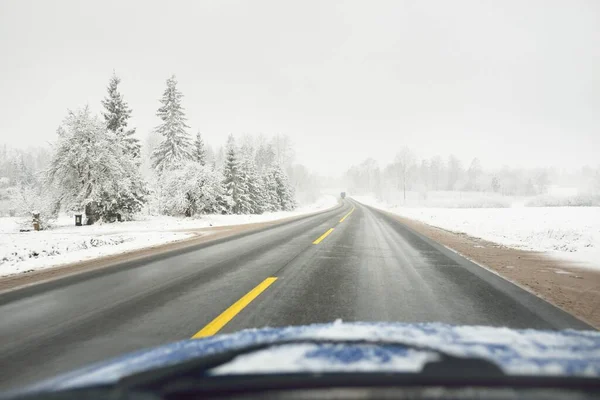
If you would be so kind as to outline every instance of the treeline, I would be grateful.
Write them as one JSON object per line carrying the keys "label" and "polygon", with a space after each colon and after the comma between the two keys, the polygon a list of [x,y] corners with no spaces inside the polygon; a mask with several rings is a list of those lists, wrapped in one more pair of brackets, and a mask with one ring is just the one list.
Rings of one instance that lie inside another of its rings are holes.
{"label": "treeline", "polygon": [[224,162],[218,164],[216,159],[207,165],[206,151],[199,133],[194,144],[192,157],[178,162],[178,167],[165,169],[158,177],[157,186],[159,190],[158,207],[163,214],[191,216],[197,214],[259,214],[266,212],[294,210],[295,206],[294,191],[286,174],[280,164],[275,161],[275,153],[270,145],[256,149],[249,145],[237,146],[233,135],[229,136],[226,148]]}
{"label": "treeline", "polygon": [[181,101],[183,96],[177,88],[177,82],[174,76],[167,80],[167,87],[160,101],[162,105],[157,111],[157,115],[163,122],[154,130],[163,138],[151,154],[152,166],[158,176],[159,209],[163,214],[191,216],[197,214],[219,213],[224,214],[260,214],[267,211],[288,211],[295,208],[294,192],[282,167],[275,159],[275,153],[271,145],[256,149],[249,143],[241,147],[237,146],[233,135],[229,136],[225,150],[225,158],[219,162],[214,158],[207,166],[207,150],[199,131],[193,142],[187,132],[188,127]]}
{"label": "treeline", "polygon": [[600,167],[585,167],[573,172],[569,172],[555,168],[514,168],[507,166],[497,169],[485,169],[478,158],[472,159],[466,166],[454,154],[447,157],[436,156],[429,159],[419,159],[411,149],[404,147],[399,152],[392,163],[381,167],[373,158],[367,159],[360,164],[351,167],[345,174],[346,186],[354,193],[373,193],[382,198],[391,189],[398,191],[406,198],[406,192],[413,191],[424,193],[431,191],[473,191],[490,192],[506,195],[528,196],[546,194],[551,185],[562,185],[566,187],[577,188],[583,192],[600,195]]}
{"label": "treeline", "polygon": [[[178,89],[175,77],[169,78],[156,114],[161,120],[154,133],[161,138],[150,151],[144,151],[129,123],[132,111],[119,90],[120,79],[114,73],[107,88],[108,93],[102,101],[103,111],[101,116],[93,115],[88,107],[69,112],[58,130],[58,139],[49,151],[41,151],[37,157],[32,157],[30,152],[8,152],[5,146],[0,151],[0,201],[5,197],[12,199],[13,204],[19,204],[18,214],[34,212],[41,214],[42,226],[61,211],[85,213],[88,224],[100,220],[110,222],[130,219],[144,208],[153,204],[161,214],[188,216],[211,213],[228,214],[251,214],[294,209],[296,205],[294,189],[286,170],[293,170],[291,163],[282,166],[280,149],[276,149],[277,141],[262,141],[256,145],[246,138],[240,146],[232,134],[228,137],[226,147],[215,154],[204,142],[199,132],[192,139],[182,103],[183,95]],[[152,173],[144,177],[141,172],[141,165],[145,162],[143,153],[150,154]]]}

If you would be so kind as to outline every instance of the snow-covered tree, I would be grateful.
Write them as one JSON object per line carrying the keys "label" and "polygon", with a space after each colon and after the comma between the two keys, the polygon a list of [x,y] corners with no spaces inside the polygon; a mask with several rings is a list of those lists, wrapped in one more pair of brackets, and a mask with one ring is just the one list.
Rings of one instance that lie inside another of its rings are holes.
{"label": "snow-covered tree", "polygon": [[[321,183],[323,182],[321,178],[309,170],[303,164],[294,164],[290,169],[289,177],[291,186],[294,188],[294,192],[297,200],[305,204],[312,203],[318,200],[321,194]],[[373,184],[374,187],[373,192],[380,198],[380,191],[379,182],[377,179]]]}
{"label": "snow-covered tree", "polygon": [[439,190],[443,187],[444,175],[445,166],[442,157],[438,155],[439,156],[434,156],[431,160],[430,165],[431,179],[431,183],[433,190]]}
{"label": "snow-covered tree", "polygon": [[414,169],[416,162],[416,158],[414,154],[411,150],[404,146],[396,156],[394,163],[394,168],[397,176],[399,189],[402,190],[403,194],[404,201],[406,201],[406,192],[410,187],[413,181],[414,177]]}
{"label": "snow-covered tree", "polygon": [[248,211],[253,214],[262,214],[266,209],[267,197],[265,191],[264,183],[257,169],[253,152],[251,149],[246,149],[246,151],[242,150],[242,160],[241,164],[242,178],[245,183],[245,189],[247,190],[249,203],[248,206],[249,210]]}
{"label": "snow-covered tree", "polygon": [[219,214],[226,213],[230,206],[231,200],[225,195],[222,183],[222,176],[211,168],[192,161],[186,161],[180,168],[173,170],[166,170],[160,179],[162,198],[160,203],[162,213],[175,216],[182,215],[189,217],[198,214]]}
{"label": "snow-covered tree", "polygon": [[141,147],[139,141],[135,136],[135,128],[128,129],[128,121],[131,116],[131,111],[117,87],[121,81],[114,72],[107,87],[108,95],[102,100],[102,104],[105,109],[103,115],[108,129],[113,132],[121,143],[125,154],[135,159],[140,159]]}
{"label": "snow-covered tree", "polygon": [[482,175],[483,171],[481,163],[478,158],[474,158],[471,163],[467,172],[467,181],[466,190],[480,190],[480,179]]}
{"label": "snow-covered tree", "polygon": [[205,145],[205,164],[211,166],[211,168],[216,167],[216,157],[215,153],[213,149],[210,145],[206,144]]}
{"label": "snow-covered tree", "polygon": [[271,148],[275,155],[275,160],[282,168],[286,168],[292,165],[295,155],[294,150],[291,139],[287,135],[277,134],[271,140]]}
{"label": "snow-covered tree", "polygon": [[95,214],[106,220],[127,218],[141,209],[147,194],[145,184],[140,177],[137,165],[130,157],[124,157],[123,143],[96,117],[91,115],[89,107],[74,112],[70,112],[58,131],[59,140],[54,147],[54,153],[46,174],[46,183],[58,191],[57,204],[71,211],[81,211],[89,207],[94,208]]}
{"label": "snow-covered tree", "polygon": [[17,187],[15,193],[15,203],[18,209],[20,215],[25,216],[24,224],[30,227],[33,214],[39,214],[38,221],[42,230],[49,228],[54,220],[58,217],[59,209],[59,204],[55,201],[56,189],[49,185],[20,183]]}
{"label": "snow-covered tree", "polygon": [[250,203],[246,185],[246,180],[243,173],[241,164],[233,135],[230,135],[226,146],[225,157],[225,163],[223,169],[224,182],[223,182],[226,195],[230,197],[232,201],[232,205],[231,212],[235,214],[242,214],[246,212],[251,208],[249,204]]}
{"label": "snow-covered tree", "polygon": [[275,191],[277,199],[279,203],[279,210],[288,211],[293,210],[296,206],[293,189],[290,184],[287,176],[279,164],[277,164],[272,168],[271,173],[272,177],[275,183]]}
{"label": "snow-covered tree", "polygon": [[493,176],[491,180],[491,184],[490,184],[492,191],[496,193],[500,192],[501,187],[499,178],[497,176]]}
{"label": "snow-covered tree", "polygon": [[537,190],[537,193],[542,194],[546,194],[548,191],[550,184],[550,180],[548,171],[544,169],[543,169],[537,173],[535,177],[535,182]]}
{"label": "snow-covered tree", "polygon": [[418,171],[419,178],[421,186],[421,192],[425,192],[431,188],[431,166],[428,159],[422,159]]}
{"label": "snow-covered tree", "polygon": [[[134,160],[137,167],[127,164],[125,180],[119,183],[134,190],[122,189],[117,190],[118,195],[111,198],[106,197],[101,201],[104,206],[103,219],[110,220],[127,219],[140,209],[140,201],[144,202],[147,194],[146,184],[142,181],[139,171],[139,166],[141,162],[141,146],[139,141],[135,136],[135,128],[128,129],[128,121],[131,116],[131,110],[118,89],[118,85],[121,81],[114,72],[107,88],[108,94],[102,101],[105,110],[103,114],[107,128],[114,136],[119,144],[125,159]],[[112,196],[112,193],[105,193],[105,196]]]}
{"label": "snow-covered tree", "polygon": [[194,142],[193,155],[193,159],[202,165],[206,165],[207,157],[206,148],[201,135],[200,131],[198,131]]}
{"label": "snow-covered tree", "polygon": [[164,122],[155,129],[163,138],[161,142],[152,153],[153,167],[159,174],[168,169],[174,169],[181,165],[187,160],[193,159],[192,152],[192,143],[186,129],[190,127],[186,124],[186,117],[181,102],[183,95],[177,88],[177,81],[174,75],[167,80],[167,87],[160,101],[162,105],[157,112],[157,116]]}
{"label": "snow-covered tree", "polygon": [[276,155],[274,150],[271,144],[261,143],[256,152],[255,156],[257,168],[262,172],[271,168],[275,161]]}
{"label": "snow-covered tree", "polygon": [[281,203],[278,195],[277,188],[277,182],[270,170],[265,172],[262,176],[263,186],[265,190],[265,203],[264,212],[273,212],[281,210]]}
{"label": "snow-covered tree", "polygon": [[463,171],[462,164],[458,158],[454,155],[450,155],[448,160],[447,173],[447,190],[455,190],[457,184],[463,175]]}

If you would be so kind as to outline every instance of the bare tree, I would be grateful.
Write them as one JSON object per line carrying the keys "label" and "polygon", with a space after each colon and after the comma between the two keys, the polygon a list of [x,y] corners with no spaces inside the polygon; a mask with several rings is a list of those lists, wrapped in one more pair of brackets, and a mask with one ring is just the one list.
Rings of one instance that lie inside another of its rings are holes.
{"label": "bare tree", "polygon": [[537,173],[535,177],[535,183],[537,188],[537,192],[541,194],[543,194],[547,193],[549,188],[550,182],[549,174],[547,170],[543,169]]}
{"label": "bare tree", "polygon": [[421,162],[419,169],[419,177],[421,182],[423,186],[423,190],[426,191],[430,189],[431,187],[432,180],[431,171],[431,165],[428,159],[422,159]]}
{"label": "bare tree", "polygon": [[456,185],[460,179],[463,173],[462,165],[459,159],[455,155],[450,155],[448,162],[448,179],[447,186],[448,190],[456,190]]}
{"label": "bare tree", "polygon": [[404,202],[406,202],[406,191],[411,185],[414,173],[414,169],[416,162],[416,158],[413,152],[407,147],[403,147],[397,155],[396,154],[394,165],[395,163],[395,171],[398,178],[399,189],[403,191]]}
{"label": "bare tree", "polygon": [[289,137],[290,136],[278,134],[271,139],[271,143],[275,154],[276,160],[281,167],[287,168],[291,166],[295,158],[295,154],[292,141]]}
{"label": "bare tree", "polygon": [[478,158],[474,158],[471,163],[467,172],[468,179],[467,186],[467,190],[480,190],[479,184],[479,180],[483,172],[481,163]]}
{"label": "bare tree", "polygon": [[430,163],[431,177],[431,183],[434,190],[439,190],[442,186],[442,180],[444,173],[444,162],[441,156],[439,155],[432,158]]}

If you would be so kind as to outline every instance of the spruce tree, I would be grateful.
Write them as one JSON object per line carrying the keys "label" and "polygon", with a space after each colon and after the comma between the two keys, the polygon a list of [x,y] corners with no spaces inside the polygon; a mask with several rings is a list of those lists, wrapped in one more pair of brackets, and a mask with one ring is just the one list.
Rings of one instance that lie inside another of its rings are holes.
{"label": "spruce tree", "polygon": [[293,189],[289,182],[289,180],[287,176],[279,164],[276,164],[273,168],[271,172],[275,184],[276,196],[278,200],[279,204],[279,209],[285,211],[289,211],[293,210],[296,206]]}
{"label": "spruce tree", "polygon": [[253,197],[252,192],[254,185],[251,181],[251,177],[247,168],[247,164],[243,162],[240,162],[239,177],[239,193],[237,205],[239,215],[240,214],[254,214],[257,207]]}
{"label": "spruce tree", "polygon": [[264,172],[262,179],[263,181],[263,186],[265,189],[265,200],[266,198],[265,207],[265,211],[271,212],[280,211],[281,209],[281,203],[278,196],[277,191],[277,183],[271,170]]}
{"label": "spruce tree", "polygon": [[261,214],[268,209],[268,198],[265,193],[266,189],[263,180],[259,174],[256,165],[254,155],[250,152],[244,154],[243,166],[242,171],[243,169],[244,176],[249,197],[249,212],[253,214]]}
{"label": "spruce tree", "polygon": [[192,154],[192,144],[186,129],[190,127],[186,123],[186,117],[181,102],[183,95],[177,88],[177,81],[174,75],[167,80],[167,87],[160,101],[162,105],[157,112],[157,116],[164,122],[156,128],[157,132],[163,136],[163,140],[154,150],[152,156],[152,165],[159,174],[166,169],[172,169],[182,165],[185,161],[193,159]]}
{"label": "spruce tree", "polygon": [[123,95],[118,91],[118,86],[121,81],[114,72],[107,87],[108,95],[101,101],[105,109],[103,114],[108,130],[114,133],[124,149],[125,154],[135,159],[140,159],[141,147],[139,141],[135,136],[135,128],[128,129],[128,121],[131,116],[131,110],[128,105],[124,100]]}
{"label": "spruce tree", "polygon": [[200,163],[200,165],[205,166],[206,164],[206,149],[203,141],[201,135],[200,131],[198,131],[194,142],[194,149],[193,157],[196,162]]}
{"label": "spruce tree", "polygon": [[233,135],[230,135],[227,143],[225,155],[225,160],[223,170],[224,181],[223,184],[225,190],[225,194],[231,198],[232,204],[231,213],[238,213],[239,210],[238,206],[239,200],[239,172],[240,166],[237,157]]}

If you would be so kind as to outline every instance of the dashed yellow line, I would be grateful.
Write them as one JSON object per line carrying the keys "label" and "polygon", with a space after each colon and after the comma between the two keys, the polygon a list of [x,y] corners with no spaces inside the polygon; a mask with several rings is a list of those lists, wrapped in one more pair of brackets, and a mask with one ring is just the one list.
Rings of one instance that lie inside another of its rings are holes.
{"label": "dashed yellow line", "polygon": [[331,228],[327,231],[321,236],[312,243],[316,245],[318,244],[322,241],[332,232],[333,232],[334,228]]}
{"label": "dashed yellow line", "polygon": [[350,216],[355,209],[355,207],[353,207],[351,211],[344,216],[339,222],[340,223],[341,223],[349,216]]}
{"label": "dashed yellow line", "polygon": [[240,312],[271,285],[278,279],[275,277],[269,277],[262,282],[232,305],[193,336],[192,339],[200,338],[214,335],[235,317]]}

